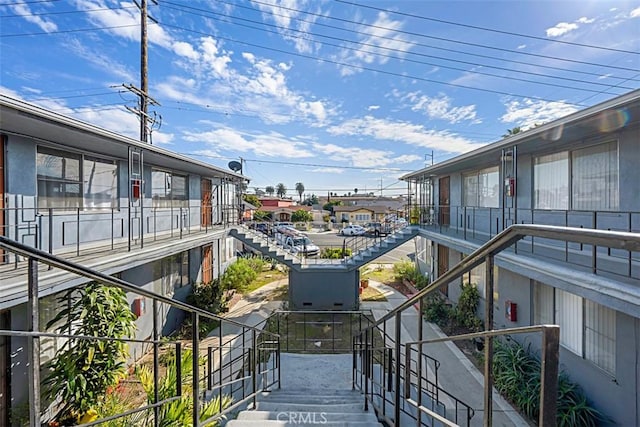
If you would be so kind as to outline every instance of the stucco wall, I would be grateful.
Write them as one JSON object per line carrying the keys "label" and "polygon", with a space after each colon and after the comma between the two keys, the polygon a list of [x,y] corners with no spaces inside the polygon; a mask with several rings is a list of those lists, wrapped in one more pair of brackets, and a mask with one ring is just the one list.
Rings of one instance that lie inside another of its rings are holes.
{"label": "stucco wall", "polygon": [[289,273],[289,299],[290,309],[299,310],[353,310],[358,308],[359,304],[358,288],[359,284],[359,273],[356,269],[348,274],[342,271],[321,270],[317,272],[297,272],[292,269]]}

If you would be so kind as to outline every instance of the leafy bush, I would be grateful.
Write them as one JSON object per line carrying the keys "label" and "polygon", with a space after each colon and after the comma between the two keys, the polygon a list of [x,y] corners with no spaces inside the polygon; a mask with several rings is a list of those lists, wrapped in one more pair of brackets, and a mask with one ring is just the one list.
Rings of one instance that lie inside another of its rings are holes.
{"label": "leafy bush", "polygon": [[225,293],[220,284],[219,279],[216,279],[208,283],[197,283],[192,286],[192,292],[187,297],[187,303],[216,314],[227,310],[226,306],[227,302]]}
{"label": "leafy bush", "polygon": [[[539,403],[541,364],[539,360],[517,343],[505,343],[496,339],[495,343],[493,361],[494,383],[497,390],[516,405],[524,414],[533,419],[539,418]],[[579,386],[571,382],[565,373],[560,373],[558,380],[557,425],[565,427],[589,426],[596,426],[606,418],[601,413],[589,405],[586,396]]]}
{"label": "leafy bush", "polygon": [[398,262],[393,265],[394,278],[398,281],[408,280],[410,282],[418,289],[422,289],[428,285],[429,281],[428,275],[422,274],[415,264],[411,261],[406,260]]}
{"label": "leafy bush", "polygon": [[482,326],[482,322],[476,315],[477,310],[480,298],[480,294],[476,285],[467,283],[461,283],[461,293],[454,311],[455,311],[455,320],[460,325],[475,331],[480,330]]}
{"label": "leafy bush", "polygon": [[313,215],[309,212],[301,209],[296,211],[291,215],[291,221],[294,222],[308,222],[312,220],[313,219]]}
{"label": "leafy bush", "polygon": [[[127,344],[123,341],[109,341],[81,339],[68,339],[58,354],[44,366],[47,373],[44,380],[45,395],[51,402],[59,398],[60,404],[54,419],[61,425],[74,425],[86,414],[98,407],[104,398],[108,388],[116,384],[125,373],[125,362],[128,355]],[[135,330],[135,316],[131,311],[124,290],[114,287],[106,286],[96,282],[91,282],[85,286],[67,291],[58,301],[67,305],[47,325],[47,330],[57,324],[56,333],[68,334],[70,330],[76,335],[123,339],[134,336]]]}
{"label": "leafy bush", "polygon": [[228,266],[226,270],[220,279],[220,284],[223,291],[234,289],[241,291],[247,287],[257,276],[257,272],[253,267],[252,261],[248,261],[247,258],[240,258],[235,262]]}
{"label": "leafy bush", "polygon": [[426,320],[439,326],[443,327],[449,325],[453,316],[453,309],[447,304],[446,299],[442,294],[436,292],[426,297],[424,308],[424,315]]}
{"label": "leafy bush", "polygon": [[350,257],[352,254],[352,250],[349,248],[341,249],[343,248],[323,248],[320,254],[320,258],[327,259],[340,259],[346,257]]}

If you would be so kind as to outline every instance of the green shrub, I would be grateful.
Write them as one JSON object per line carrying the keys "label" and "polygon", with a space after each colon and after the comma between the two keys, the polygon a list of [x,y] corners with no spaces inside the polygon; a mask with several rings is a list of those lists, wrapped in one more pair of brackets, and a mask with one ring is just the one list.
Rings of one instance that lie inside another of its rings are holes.
{"label": "green shrub", "polygon": [[228,266],[226,270],[220,279],[221,288],[224,291],[233,289],[241,291],[247,287],[257,277],[257,273],[253,266],[252,261],[248,261],[247,258],[240,258],[235,262]]}
{"label": "green shrub", "polygon": [[446,299],[442,294],[437,292],[426,297],[424,308],[424,315],[426,320],[439,326],[444,327],[449,325],[453,316],[453,309],[447,304]]}
{"label": "green shrub", "polygon": [[476,315],[477,310],[480,298],[480,295],[476,284],[462,283],[461,288],[461,293],[455,308],[455,320],[460,325],[475,331],[480,330],[482,326],[482,322]]}
{"label": "green shrub", "polygon": [[327,259],[340,259],[346,257],[350,257],[352,254],[352,250],[349,248],[341,249],[343,248],[323,248],[320,254],[320,258]]}
{"label": "green shrub", "polygon": [[[494,348],[493,367],[495,387],[501,394],[511,401],[525,414],[532,419],[537,419],[539,415],[539,403],[541,364],[539,360],[517,343],[505,343],[496,339]],[[557,425],[562,427],[595,426],[606,418],[599,411],[589,405],[586,396],[580,387],[570,381],[566,374],[560,373],[558,380]]]}

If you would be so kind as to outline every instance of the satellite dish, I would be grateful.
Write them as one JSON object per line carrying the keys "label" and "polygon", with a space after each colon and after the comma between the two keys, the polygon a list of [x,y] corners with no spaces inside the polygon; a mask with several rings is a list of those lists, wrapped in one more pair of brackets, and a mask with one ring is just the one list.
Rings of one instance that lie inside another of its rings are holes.
{"label": "satellite dish", "polygon": [[228,163],[228,167],[235,172],[241,171],[242,170],[242,166],[240,162],[236,161],[232,161]]}

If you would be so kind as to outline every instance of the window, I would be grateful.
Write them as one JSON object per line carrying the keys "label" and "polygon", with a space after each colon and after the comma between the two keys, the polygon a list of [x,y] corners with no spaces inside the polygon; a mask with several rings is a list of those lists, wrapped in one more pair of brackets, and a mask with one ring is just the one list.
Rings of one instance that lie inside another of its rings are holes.
{"label": "window", "polygon": [[175,289],[178,289],[189,284],[189,259],[188,252],[187,251],[158,260],[154,264],[154,291],[166,296],[172,295]]}
{"label": "window", "polygon": [[[481,298],[486,300],[486,286],[487,282],[486,277],[486,264],[482,263],[471,270],[463,278],[463,283],[475,284],[478,289]],[[495,264],[493,267],[493,293],[494,303],[498,301],[499,295],[498,283],[499,283],[498,273],[499,269]]]}
{"label": "window", "polygon": [[187,185],[188,180],[186,176],[178,175],[166,171],[152,170],[152,196],[154,207],[183,207],[187,205],[188,196]]}
{"label": "window", "polygon": [[117,167],[114,161],[108,161],[91,157],[85,157],[83,164],[84,178],[83,182],[84,186],[84,204],[85,208],[109,208],[117,206]]}
{"label": "window", "polygon": [[37,157],[38,203],[38,208],[80,208],[82,203],[81,180],[81,156],[77,154],[65,153],[42,147],[38,147]]}
{"label": "window", "polygon": [[499,207],[499,172],[498,167],[493,167],[463,175],[463,202],[465,206],[480,207]]}
{"label": "window", "polygon": [[560,326],[560,342],[563,347],[591,362],[608,372],[615,375],[616,335],[616,320],[615,311],[596,303],[559,289],[534,281],[534,324],[556,324]]}
{"label": "window", "polygon": [[614,210],[619,208],[618,167],[618,157],[617,142],[607,143],[588,147],[570,152],[562,152],[539,157],[534,159],[534,205],[536,209]]}
{"label": "window", "polygon": [[38,187],[38,208],[70,208],[74,209],[111,208],[117,207],[117,166],[114,160],[99,159],[74,153],[64,152],[44,147],[38,147],[36,163]]}
{"label": "window", "polygon": [[356,214],[355,216],[355,220],[358,221],[369,221],[371,218],[370,214]]}
{"label": "window", "polygon": [[610,143],[597,145],[574,151],[572,155],[572,207],[576,210],[617,210],[619,206],[618,193],[618,168],[617,145],[614,141]]}

